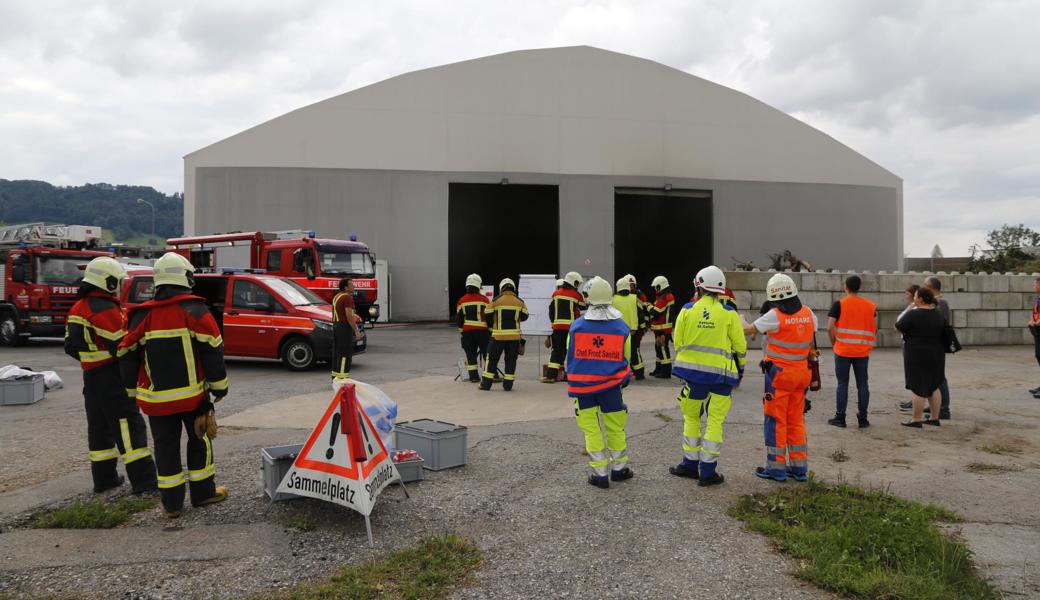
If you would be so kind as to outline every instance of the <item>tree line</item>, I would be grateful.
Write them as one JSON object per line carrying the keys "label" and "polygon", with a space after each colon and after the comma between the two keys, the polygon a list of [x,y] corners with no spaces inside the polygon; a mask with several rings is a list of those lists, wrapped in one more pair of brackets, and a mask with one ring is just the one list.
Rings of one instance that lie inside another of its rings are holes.
{"label": "tree line", "polygon": [[38,222],[89,225],[97,225],[112,232],[116,240],[124,240],[139,234],[150,234],[152,230],[152,210],[145,204],[137,202],[139,197],[155,206],[155,236],[161,242],[167,238],[181,236],[183,229],[183,194],[177,193],[167,195],[147,186],[115,185],[104,183],[90,183],[78,186],[57,186],[41,181],[0,179],[0,222],[8,224]]}

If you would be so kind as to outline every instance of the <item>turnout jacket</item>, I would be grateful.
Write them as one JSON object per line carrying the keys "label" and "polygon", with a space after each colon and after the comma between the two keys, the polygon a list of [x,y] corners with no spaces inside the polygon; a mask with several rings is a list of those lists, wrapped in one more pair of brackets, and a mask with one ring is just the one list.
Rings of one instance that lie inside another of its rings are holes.
{"label": "turnout jacket", "polygon": [[456,306],[456,321],[459,331],[485,331],[489,328],[486,321],[485,310],[490,303],[485,295],[477,293],[467,293],[458,299]]}
{"label": "turnout jacket", "polygon": [[126,334],[121,308],[115,297],[105,291],[95,288],[78,299],[72,307],[67,318],[64,348],[65,353],[79,361],[82,369],[86,372],[115,363],[120,342]]}
{"label": "turnout jacket", "polygon": [[581,293],[572,287],[561,287],[552,294],[548,310],[551,326],[554,331],[567,331],[571,325],[581,314],[581,310],[586,308],[585,300]]}
{"label": "turnout jacket", "polygon": [[656,296],[655,301],[649,308],[650,313],[652,317],[651,324],[651,329],[656,333],[661,333],[665,334],[672,333],[673,329],[673,320],[672,315],[675,302],[675,298],[670,290]]}
{"label": "turnout jacket", "polygon": [[128,332],[120,344],[119,357],[121,374],[128,394],[135,399],[144,413],[152,417],[194,411],[209,391],[216,397],[223,397],[228,392],[228,382],[223,357],[223,344],[220,331],[202,298],[192,295],[189,289],[161,286],[154,299],[131,310],[128,316]]}
{"label": "turnout jacket", "polygon": [[490,303],[485,309],[486,319],[491,328],[492,338],[499,341],[518,341],[521,335],[520,322],[525,321],[529,316],[526,304],[512,290],[503,292]]}

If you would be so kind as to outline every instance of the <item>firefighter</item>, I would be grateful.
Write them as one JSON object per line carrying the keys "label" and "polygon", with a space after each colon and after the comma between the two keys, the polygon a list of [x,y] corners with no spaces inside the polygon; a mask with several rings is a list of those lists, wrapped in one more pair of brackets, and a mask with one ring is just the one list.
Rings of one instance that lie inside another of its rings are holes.
{"label": "firefighter", "polygon": [[458,301],[456,307],[456,316],[457,324],[461,337],[461,345],[465,353],[465,363],[470,383],[480,383],[478,357],[486,362],[490,336],[485,314],[485,309],[490,301],[479,291],[483,281],[480,276],[474,273],[466,277],[466,293]]}
{"label": "firefighter", "polygon": [[[725,276],[717,266],[709,266],[699,271],[694,280],[699,296],[698,302],[685,304],[678,317],[675,330],[676,351],[675,372],[685,383],[677,398],[684,418],[683,437],[683,461],[669,469],[670,474],[699,480],[697,485],[708,486],[724,483],[724,476],[716,470],[723,442],[725,420],[731,406],[733,388],[739,384],[743,376],[747,345],[740,319],[735,309],[725,300]],[[701,433],[701,415],[707,417],[703,437]]]}
{"label": "firefighter", "polygon": [[354,286],[351,278],[342,278],[339,283],[339,292],[332,298],[333,332],[333,356],[331,374],[334,381],[349,379],[352,356],[356,341],[360,335],[354,314]]}
{"label": "firefighter", "polygon": [[148,447],[147,430],[139,409],[122,384],[117,358],[119,343],[126,334],[122,313],[117,297],[122,282],[126,276],[123,266],[110,257],[97,257],[86,266],[77,299],[67,318],[64,349],[66,353],[79,361],[83,371],[84,395],[87,424],[87,438],[94,492],[98,493],[122,485],[124,478],[117,473],[117,460],[121,457],[134,494],[156,490],[156,466]]}
{"label": "firefighter", "polygon": [[639,348],[634,341],[640,326],[640,309],[638,297],[633,293],[630,280],[626,276],[616,281],[616,293],[612,299],[612,304],[621,314],[623,319],[630,328],[630,343],[631,349],[630,364],[633,374],[637,380],[644,379],[644,369]]}
{"label": "firefighter", "polygon": [[575,412],[577,424],[583,430],[591,472],[587,481],[591,485],[605,489],[609,488],[610,481],[622,481],[632,478],[634,474],[629,465],[625,427],[627,420],[627,408],[623,401],[621,390],[631,379],[630,358],[631,327],[625,320],[621,311],[612,306],[611,286],[599,276],[588,281],[588,312],[573,323],[569,330],[567,343],[568,395],[575,398]]}
{"label": "firefighter", "polygon": [[805,405],[805,393],[811,378],[809,359],[814,343],[815,331],[818,327],[817,318],[809,307],[801,303],[796,285],[788,275],[777,272],[767,283],[767,295],[771,308],[755,321],[745,327],[745,333],[765,333],[764,350],[765,393],[763,402],[766,455],[766,466],[757,468],[755,474],[761,478],[784,482],[789,475],[797,481],[806,481],[808,477],[807,457],[808,451],[804,419]]}
{"label": "firefighter", "polygon": [[[211,435],[215,429],[215,421],[208,427],[198,427],[197,416],[203,424],[211,408],[209,395],[217,402],[228,393],[228,382],[223,357],[223,341],[217,324],[202,298],[192,295],[194,267],[182,256],[171,252],[164,255],[154,263],[154,299],[131,310],[128,316],[128,332],[121,342],[119,351],[122,380],[128,394],[135,397],[143,412],[148,416],[153,436],[159,488],[165,515],[176,519],[182,512],[187,482],[192,505],[201,506],[224,501],[229,493],[224,486],[216,486]],[[182,427],[187,433],[187,474],[182,471],[180,441]]]}
{"label": "firefighter", "polygon": [[674,318],[673,316],[675,299],[670,289],[669,282],[665,276],[659,274],[652,282],[652,287],[655,293],[655,302],[648,307],[651,317],[651,328],[655,337],[656,366],[651,375],[658,378],[670,378],[672,366],[672,356],[670,346],[672,335]]}
{"label": "firefighter", "polygon": [[637,331],[633,333],[632,342],[632,346],[635,353],[635,361],[632,367],[636,380],[641,380],[645,378],[645,370],[641,350],[641,343],[645,334],[650,328],[651,317],[649,310],[650,304],[646,295],[638,288],[637,281],[634,275],[628,274],[623,277],[629,280],[631,293],[637,298],[639,310],[638,313],[639,318]]}
{"label": "firefighter", "polygon": [[586,306],[584,296],[577,290],[582,284],[582,276],[578,273],[573,271],[567,273],[563,279],[563,284],[552,294],[548,310],[548,314],[552,329],[551,342],[551,352],[546,375],[539,380],[543,383],[556,383],[559,372],[563,367],[566,354],[567,334],[573,321],[578,318]]}
{"label": "firefighter", "polygon": [[507,277],[499,282],[499,295],[484,309],[491,331],[491,340],[489,345],[488,356],[479,389],[486,391],[490,390],[496,374],[499,358],[504,355],[503,389],[508,392],[514,387],[516,366],[520,348],[520,323],[528,318],[528,310],[523,300],[517,296],[515,283]]}

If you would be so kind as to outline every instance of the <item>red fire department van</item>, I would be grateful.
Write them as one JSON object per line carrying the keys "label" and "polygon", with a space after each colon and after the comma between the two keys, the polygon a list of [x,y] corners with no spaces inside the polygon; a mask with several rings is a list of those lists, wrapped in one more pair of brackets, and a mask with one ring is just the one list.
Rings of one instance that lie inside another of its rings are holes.
{"label": "red fire department van", "polygon": [[[222,331],[226,357],[278,359],[289,369],[300,371],[310,369],[317,363],[331,360],[333,339],[331,306],[313,293],[290,279],[268,274],[232,271],[219,273],[200,273],[195,276],[194,294],[204,298]],[[151,269],[130,268],[122,290],[123,306],[130,308],[152,299],[154,292]],[[355,354],[364,352],[367,346],[367,334],[359,317],[355,316],[361,333],[354,350]]]}
{"label": "red fire department van", "polygon": [[377,283],[374,257],[366,244],[358,242],[355,235],[349,240],[315,238],[315,232],[289,231],[285,232],[242,232],[168,239],[167,244],[170,250],[183,254],[201,271],[218,271],[224,268],[262,269],[267,273],[286,277],[309,289],[328,303],[338,291],[339,281],[343,278],[354,279],[356,311],[363,319],[371,324],[376,322],[380,314],[380,307],[377,301]]}
{"label": "red fire department van", "polygon": [[112,256],[112,253],[83,249],[97,246],[101,236],[101,227],[87,226],[46,225],[39,223],[0,227],[0,346],[19,346],[31,337],[63,337],[67,315],[75,301],[84,268],[89,261],[98,256]]}

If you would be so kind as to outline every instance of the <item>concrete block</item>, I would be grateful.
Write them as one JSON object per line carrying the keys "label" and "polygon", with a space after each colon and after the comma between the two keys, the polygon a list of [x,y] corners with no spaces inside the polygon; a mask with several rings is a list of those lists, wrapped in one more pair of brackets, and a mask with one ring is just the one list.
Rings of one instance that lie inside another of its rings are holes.
{"label": "concrete block", "polygon": [[967,292],[1009,292],[1009,276],[1000,274],[992,274],[990,275],[976,275],[968,276],[967,281]]}
{"label": "concrete block", "polygon": [[804,291],[806,292],[799,291],[799,297],[803,303],[815,310],[828,310],[833,302],[832,297],[832,293],[828,292]]}
{"label": "concrete block", "polygon": [[727,287],[733,290],[756,291],[765,291],[767,283],[774,273],[767,272],[726,271]]}
{"label": "concrete block", "polygon": [[1032,314],[1032,310],[1011,310],[1009,313],[1009,327],[1026,327],[1029,320]]}
{"label": "concrete block", "polygon": [[[873,291],[871,292],[864,292],[860,294],[860,297],[870,301],[877,305],[879,304],[881,295],[879,292]],[[840,300],[843,294],[838,294],[832,299],[836,301]]]}
{"label": "concrete block", "polygon": [[967,291],[968,281],[968,275],[958,274],[953,277],[953,283],[950,289],[944,291],[951,292],[963,292]]}
{"label": "concrete block", "polygon": [[831,348],[832,346],[829,336],[825,330],[821,330],[816,333],[817,348]]}
{"label": "concrete block", "polygon": [[751,308],[756,315],[758,314],[758,311],[762,304],[767,301],[767,295],[763,287],[763,291],[752,291],[752,299]]}
{"label": "concrete block", "polygon": [[736,296],[737,306],[740,309],[749,309],[752,305],[752,294],[750,291],[740,290],[734,290],[734,295]]}
{"label": "concrete block", "polygon": [[[980,346],[991,345],[1016,345],[1022,343],[1022,339],[1021,330],[1017,329],[1007,328],[1000,329],[996,328],[969,328],[956,331],[959,338],[964,346],[973,345]],[[965,332],[969,341],[965,342],[962,336],[962,332]]]}
{"label": "concrete block", "polygon": [[[1019,293],[987,293],[983,292],[981,295],[984,309],[993,310],[1015,310],[1024,308],[1022,302],[1023,295]],[[951,303],[951,309],[954,304]]]}
{"label": "concrete block", "polygon": [[1021,293],[1022,304],[1021,308],[1026,309],[1032,309],[1037,301],[1037,294],[1033,293]]}
{"label": "concrete block", "polygon": [[879,330],[893,330],[896,320],[903,311],[891,310],[889,311],[878,311],[878,326]]}
{"label": "concrete block", "polygon": [[1027,275],[1015,275],[1008,277],[1009,281],[1009,291],[1014,292],[1024,292],[1033,293],[1034,287],[1035,277]]}
{"label": "concrete block", "polygon": [[968,317],[969,311],[963,310],[951,310],[951,316],[953,321],[952,325],[956,328],[961,328],[968,327]]}
{"label": "concrete block", "polygon": [[1007,314],[1006,311],[980,310],[973,311],[963,311],[966,315],[966,327],[971,328],[993,328],[998,327],[997,322],[997,312],[1003,313],[1005,325],[999,327],[1006,327]]}
{"label": "concrete block", "polygon": [[880,276],[880,292],[902,292],[908,287],[913,284],[919,284],[923,281],[923,277],[917,274],[895,274],[891,275]]}
{"label": "concrete block", "polygon": [[902,292],[883,292],[879,294],[878,300],[876,303],[878,310],[897,310],[901,311],[906,308],[907,304],[905,296]]}
{"label": "concrete block", "polygon": [[893,347],[900,347],[902,344],[902,338],[899,332],[892,330],[879,330],[877,338],[878,336],[879,347],[884,347],[888,348]]}
{"label": "concrete block", "polygon": [[[983,303],[982,294],[975,292],[966,292],[962,293],[958,292],[943,295],[949,304],[951,309],[955,308],[964,310],[983,309]],[[1000,307],[1003,308],[1012,308],[1010,307]]]}
{"label": "concrete block", "polygon": [[999,311],[992,311],[995,315],[995,327],[1000,328],[1008,328],[1010,323],[1010,311]]}
{"label": "concrete block", "polygon": [[860,275],[862,280],[860,293],[869,292],[880,292],[880,275],[871,273],[864,273]]}

